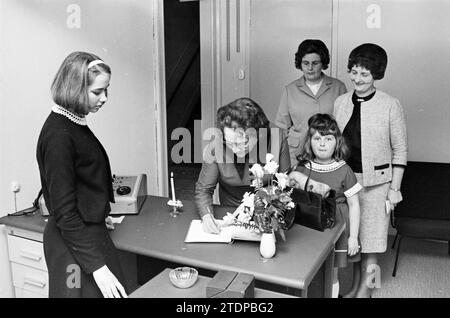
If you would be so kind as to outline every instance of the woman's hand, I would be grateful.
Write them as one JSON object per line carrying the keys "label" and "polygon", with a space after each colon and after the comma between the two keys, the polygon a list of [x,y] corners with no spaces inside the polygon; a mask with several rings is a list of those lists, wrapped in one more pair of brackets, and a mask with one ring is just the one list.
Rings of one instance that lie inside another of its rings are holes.
{"label": "woman's hand", "polygon": [[104,266],[93,272],[93,276],[96,283],[105,298],[121,298],[119,297],[127,298],[127,295],[123,287],[114,275],[105,264]]}
{"label": "woman's hand", "polygon": [[391,210],[394,210],[395,206],[403,200],[402,195],[400,191],[395,191],[391,189],[389,189],[388,194],[388,196],[387,196],[391,206]]}
{"label": "woman's hand", "polygon": [[359,246],[357,238],[355,237],[350,236],[348,240],[348,255],[351,256],[352,256],[358,253],[359,249]]}
{"label": "woman's hand", "polygon": [[202,222],[203,230],[208,233],[217,234],[220,232],[219,226],[218,225],[216,221],[212,215],[208,213],[202,217]]}
{"label": "woman's hand", "polygon": [[[304,186],[307,180],[307,176],[304,175],[304,174],[297,171],[294,171],[289,174],[289,185],[294,188],[300,189],[304,189]],[[331,189],[327,184],[321,183],[310,179],[308,183],[308,187],[307,190],[322,195],[323,197],[327,197]]]}

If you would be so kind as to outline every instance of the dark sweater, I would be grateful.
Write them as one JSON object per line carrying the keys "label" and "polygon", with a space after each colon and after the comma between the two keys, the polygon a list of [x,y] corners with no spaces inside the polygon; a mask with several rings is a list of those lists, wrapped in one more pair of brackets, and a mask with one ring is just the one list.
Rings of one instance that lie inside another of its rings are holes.
{"label": "dark sweater", "polygon": [[[249,173],[249,168],[254,164],[247,162],[238,164],[233,160],[228,160],[227,156],[232,152],[226,150],[226,146],[219,142],[218,148],[222,146],[224,158],[219,161],[214,150],[216,145],[212,142],[206,148],[204,153],[212,153],[214,158],[213,162],[203,162],[201,171],[195,187],[195,201],[198,212],[201,218],[208,213],[213,213],[213,193],[219,183],[219,192],[220,204],[223,205],[236,207],[240,205],[245,192],[251,192],[255,189],[250,187],[251,181]],[[280,141],[273,146],[269,144],[268,150],[275,154],[275,161],[279,163],[279,172],[287,172],[291,165],[290,160],[289,150],[286,138],[280,136]],[[260,156],[259,159],[265,159],[266,152],[260,153],[258,152]],[[277,151],[271,147],[279,147]],[[260,140],[260,145],[265,142]],[[231,155],[231,159],[236,157]],[[266,177],[264,181],[269,181]]]}
{"label": "dark sweater", "polygon": [[43,194],[50,216],[55,218],[56,224],[66,245],[85,272],[90,273],[106,264],[99,247],[102,242],[95,241],[87,229],[88,225],[94,223],[100,224],[105,222],[105,218],[110,211],[110,201],[114,203],[114,198],[111,180],[112,180],[109,160],[103,147],[88,127],[75,124],[65,117],[52,112],[48,117],[41,131],[38,141],[36,154],[39,167]]}

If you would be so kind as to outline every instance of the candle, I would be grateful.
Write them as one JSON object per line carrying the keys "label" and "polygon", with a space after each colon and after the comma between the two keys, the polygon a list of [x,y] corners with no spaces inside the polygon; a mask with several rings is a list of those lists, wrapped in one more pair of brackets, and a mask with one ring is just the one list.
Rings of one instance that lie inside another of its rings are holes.
{"label": "candle", "polygon": [[173,172],[171,172],[171,179],[170,177],[171,184],[172,200],[175,204],[176,200],[175,193],[174,183],[173,176]]}

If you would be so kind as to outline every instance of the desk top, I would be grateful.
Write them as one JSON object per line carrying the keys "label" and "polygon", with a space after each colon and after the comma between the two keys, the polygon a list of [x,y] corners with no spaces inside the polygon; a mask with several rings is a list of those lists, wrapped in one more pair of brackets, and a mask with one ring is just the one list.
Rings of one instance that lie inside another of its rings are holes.
{"label": "desk top", "polygon": [[[194,285],[189,288],[181,289],[176,287],[170,282],[169,275],[171,269],[166,268],[166,269],[139,288],[127,297],[132,298],[206,298],[206,287],[208,283],[212,278],[200,275]],[[270,291],[258,288],[255,288],[254,293],[254,298],[295,298],[295,296]]]}
{"label": "desk top", "polygon": [[[183,212],[176,219],[169,216],[168,198],[152,196],[148,196],[138,216],[126,216],[122,223],[116,225],[116,230],[111,232],[111,236],[117,248],[139,254],[194,267],[207,269],[215,271],[224,270],[248,273],[254,275],[256,279],[280,285],[301,289],[308,286],[334,246],[345,226],[341,223],[336,224],[333,229],[329,229],[321,232],[295,224],[286,234],[286,242],[277,242],[277,253],[272,259],[265,259],[260,256],[259,249],[259,242],[235,241],[231,244],[221,243],[183,243],[191,221],[199,218],[193,201],[183,201]],[[233,208],[217,206],[214,213],[219,217],[227,212],[233,212]]]}
{"label": "desk top", "polygon": [[7,216],[0,218],[0,224],[3,224],[7,226],[14,227],[39,233],[43,233],[46,225],[47,217],[43,217],[40,211],[41,210],[37,210],[32,213],[24,215],[18,216]]}
{"label": "desk top", "polygon": [[[299,289],[303,289],[308,286],[334,246],[344,227],[343,223],[338,223],[332,228],[321,232],[295,224],[286,234],[286,242],[277,242],[277,253],[272,259],[265,259],[260,256],[259,249],[259,242],[235,241],[231,244],[219,243],[184,243],[191,220],[199,218],[193,201],[183,201],[185,211],[175,218],[170,217],[167,203],[169,199],[164,197],[148,196],[139,215],[126,216],[121,224],[115,224],[116,229],[110,232],[112,240],[117,248],[122,250],[194,267],[207,269],[215,271],[224,270],[250,273],[259,280]],[[45,219],[38,211],[31,215],[13,217],[9,216],[0,218],[0,224],[16,227],[42,233],[45,227]],[[225,207],[215,207],[215,213],[218,218],[228,212],[232,212],[233,208]]]}

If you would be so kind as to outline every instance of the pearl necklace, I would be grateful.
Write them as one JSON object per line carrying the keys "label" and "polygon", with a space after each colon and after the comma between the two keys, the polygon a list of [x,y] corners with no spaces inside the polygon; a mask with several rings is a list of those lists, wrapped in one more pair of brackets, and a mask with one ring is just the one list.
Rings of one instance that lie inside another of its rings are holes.
{"label": "pearl necklace", "polygon": [[76,115],[64,108],[58,105],[54,105],[52,108],[52,111],[63,116],[64,116],[74,123],[80,125],[85,126],[87,125],[87,121],[85,117],[81,117]]}

